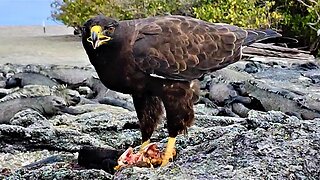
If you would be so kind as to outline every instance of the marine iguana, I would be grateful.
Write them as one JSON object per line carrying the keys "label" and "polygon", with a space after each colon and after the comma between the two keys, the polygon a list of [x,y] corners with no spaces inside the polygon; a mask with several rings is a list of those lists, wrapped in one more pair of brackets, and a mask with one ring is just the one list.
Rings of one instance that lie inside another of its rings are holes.
{"label": "marine iguana", "polygon": [[51,86],[51,84],[64,84],[71,85],[79,83],[83,81],[95,74],[94,70],[90,67],[81,67],[65,65],[36,65],[32,64],[28,65],[10,64],[6,64],[1,66],[0,67],[0,71],[3,71],[7,75],[8,81],[8,88],[16,86],[21,86],[35,84],[43,85],[47,85]]}
{"label": "marine iguana", "polygon": [[26,98],[22,98],[14,99],[0,103],[0,124],[8,124],[10,123],[10,119],[17,113],[22,110],[28,109],[32,109],[38,112],[47,117],[51,117],[52,116],[60,113],[63,112],[71,114],[78,114],[82,112],[77,112],[74,110],[68,107],[66,102],[64,98],[57,96],[48,96],[30,97]]}
{"label": "marine iguana", "polygon": [[273,67],[259,71],[253,74],[249,74],[245,72],[240,72],[237,70],[232,69],[232,66],[212,73],[217,77],[219,76],[226,82],[238,82],[243,84],[242,93],[238,93],[242,96],[247,96],[251,98],[251,103],[245,106],[251,109],[266,111],[276,110],[279,111],[296,116],[303,119],[312,119],[320,117],[320,96],[319,89],[309,80],[304,80],[301,72],[306,73],[310,71],[302,71],[300,72],[290,67]]}
{"label": "marine iguana", "polygon": [[105,87],[102,83],[99,78],[93,75],[91,77],[80,83],[69,86],[72,88],[77,88],[81,86],[86,86],[90,88],[93,92],[93,93],[87,95],[86,98],[88,98],[86,102],[85,100],[84,102],[89,103],[95,103],[106,104],[121,107],[127,109],[131,111],[134,111],[134,107],[131,96],[129,95],[125,95],[111,90]]}
{"label": "marine iguana", "polygon": [[68,89],[63,86],[58,86],[51,88],[47,86],[35,85],[30,85],[20,89],[16,90],[6,96],[0,100],[0,123],[9,123],[10,119],[18,112],[29,108],[37,111],[46,117],[50,117],[57,114],[63,112],[71,114],[78,114],[85,113],[68,107],[69,106],[74,106],[80,102],[80,96],[78,92],[74,90]]}
{"label": "marine iguana", "polygon": [[245,81],[245,87],[248,93],[253,97],[259,100],[263,106],[266,111],[277,110],[284,112],[291,115],[294,115],[303,119],[309,119],[320,118],[320,99],[316,99],[316,97],[309,96],[304,94],[298,94],[303,92],[296,91],[296,92],[281,88],[272,86],[263,81],[259,80],[253,81],[255,80]]}
{"label": "marine iguana", "polygon": [[[0,68],[1,69],[5,69],[4,72],[12,72],[13,75],[8,75],[6,83],[6,88],[19,87],[25,87],[31,85],[46,85],[52,87],[57,86],[61,84],[66,84],[71,89],[76,89],[80,86],[84,85],[90,87],[94,93],[87,96],[88,99],[82,98],[81,102],[85,104],[96,103],[106,104],[116,106],[122,107],[131,111],[135,110],[131,99],[121,97],[115,92],[110,90],[103,85],[97,76],[92,67],[83,67],[60,65],[29,65],[25,66],[12,64],[8,64]],[[2,93],[2,98],[4,95]]]}
{"label": "marine iguana", "polygon": [[19,73],[22,72],[38,72],[38,73],[42,70],[47,69],[49,69],[54,65],[50,64],[23,64],[7,63],[3,63],[5,64],[0,64],[0,71],[3,71],[6,75],[9,72]]}
{"label": "marine iguana", "polygon": [[49,77],[60,83],[60,84],[73,85],[80,83],[91,77],[94,74],[96,74],[93,68],[87,67],[67,66],[65,65],[61,66],[55,65],[50,68],[42,70],[41,71],[40,73]]}
{"label": "marine iguana", "polygon": [[56,81],[51,79],[50,77],[43,75],[39,73],[29,72],[22,72],[24,73],[19,73],[15,74],[11,77],[10,77],[6,80],[6,84],[5,88],[21,87],[19,88],[21,88],[27,85],[40,85],[55,86],[60,85]]}
{"label": "marine iguana", "polygon": [[43,85],[28,85],[23,88],[17,89],[15,89],[10,93],[4,97],[0,99],[0,103],[3,102],[15,99],[21,98],[32,97],[36,97],[53,95],[61,97],[65,100],[68,106],[73,106],[79,103],[80,99],[80,95],[77,91],[69,89],[66,86],[60,85],[52,87],[47,86]]}

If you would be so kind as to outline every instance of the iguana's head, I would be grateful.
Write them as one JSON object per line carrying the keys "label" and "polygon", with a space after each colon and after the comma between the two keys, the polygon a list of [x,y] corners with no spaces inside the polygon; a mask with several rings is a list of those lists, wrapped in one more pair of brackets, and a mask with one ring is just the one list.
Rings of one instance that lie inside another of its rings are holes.
{"label": "iguana's head", "polygon": [[66,103],[67,103],[68,106],[72,106],[77,105],[80,101],[80,97],[81,97],[78,91],[70,89],[69,90],[66,86],[63,85],[59,86],[53,87],[57,95],[64,98]]}
{"label": "iguana's head", "polygon": [[68,89],[67,89],[65,93],[65,99],[67,103],[68,106],[72,106],[77,105],[80,101],[80,96],[79,92],[74,90]]}
{"label": "iguana's head", "polygon": [[51,98],[51,102],[54,107],[59,109],[63,108],[67,106],[67,104],[64,98],[57,96],[52,96]]}

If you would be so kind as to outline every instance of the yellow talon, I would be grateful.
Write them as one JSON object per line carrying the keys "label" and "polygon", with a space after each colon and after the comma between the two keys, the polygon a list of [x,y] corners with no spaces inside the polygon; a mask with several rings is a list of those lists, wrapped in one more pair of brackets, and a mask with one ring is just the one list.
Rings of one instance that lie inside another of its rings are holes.
{"label": "yellow talon", "polygon": [[162,158],[162,162],[161,167],[162,167],[168,164],[171,159],[173,159],[173,157],[175,154],[175,146],[176,138],[169,137],[168,140],[167,146],[165,150],[164,156]]}
{"label": "yellow talon", "polygon": [[121,167],[122,166],[118,165],[114,167],[114,170],[118,171],[119,169],[120,171]]}
{"label": "yellow talon", "polygon": [[150,144],[150,140],[146,140],[148,141],[143,142],[140,148],[140,152],[142,152],[145,147],[149,144]]}

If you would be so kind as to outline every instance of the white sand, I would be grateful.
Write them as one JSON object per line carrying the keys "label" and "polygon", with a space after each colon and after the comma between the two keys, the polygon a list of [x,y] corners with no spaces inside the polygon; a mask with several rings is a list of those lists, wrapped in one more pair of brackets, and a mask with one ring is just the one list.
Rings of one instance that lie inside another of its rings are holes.
{"label": "white sand", "polygon": [[46,34],[44,34],[42,26],[0,26],[0,64],[8,63],[31,64],[60,64],[77,65],[81,66],[90,64],[86,54],[82,46],[80,38],[73,35],[73,28],[68,28],[64,26],[46,26]]}

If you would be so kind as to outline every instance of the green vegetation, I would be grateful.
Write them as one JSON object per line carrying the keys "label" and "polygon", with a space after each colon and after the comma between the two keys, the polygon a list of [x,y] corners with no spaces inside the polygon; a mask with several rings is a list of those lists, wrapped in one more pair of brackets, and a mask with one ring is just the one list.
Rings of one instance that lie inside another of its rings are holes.
{"label": "green vegetation", "polygon": [[[320,13],[320,0],[277,0],[273,8],[278,10],[282,14],[283,18],[279,23],[278,29],[280,29],[284,32],[286,36],[298,38],[300,44],[304,45],[308,45],[315,40],[317,35],[317,31],[320,27],[320,23],[316,23],[320,17],[318,17],[317,13]],[[314,26],[310,24],[315,23]]]}
{"label": "green vegetation", "polygon": [[[91,17],[101,13],[107,16],[111,16],[120,20],[128,19],[141,18],[151,16],[167,14],[177,14],[188,15],[211,22],[222,22],[234,24],[242,27],[253,28],[274,28],[282,31],[282,33],[286,36],[299,38],[301,45],[308,45],[316,39],[316,30],[320,28],[317,22],[319,18],[317,12],[320,12],[320,0],[271,0],[267,1],[259,0],[174,0],[176,1],[168,0],[54,0],[52,4],[52,18],[58,21],[62,21],[66,25],[74,27],[78,29],[85,21]],[[312,27],[310,27],[310,23],[315,23]]]}
{"label": "green vegetation", "polygon": [[216,0],[209,3],[202,3],[202,5],[194,8],[194,13],[197,18],[203,19],[210,22],[223,22],[237,25],[243,27],[253,28],[266,27],[274,26],[282,17],[279,13],[275,11],[271,12],[270,10],[275,3],[274,1],[265,1],[261,2],[257,0]]}
{"label": "green vegetation", "polygon": [[260,4],[259,0],[218,0],[214,1],[204,0],[178,0],[174,1],[170,0],[92,0],[55,0],[52,4],[53,9],[52,16],[55,19],[64,23],[69,26],[78,27],[91,17],[100,13],[117,18],[121,20],[126,19],[141,18],[149,16],[161,15],[166,13],[175,14],[186,14],[197,17],[197,18],[212,22],[223,22],[235,24],[244,27],[251,27],[253,28],[270,26],[272,22],[276,22],[281,19],[281,15],[275,11],[270,13],[270,8],[276,3],[273,1],[266,1]]}
{"label": "green vegetation", "polygon": [[55,0],[51,5],[53,9],[52,14],[52,18],[58,21],[61,21],[65,24],[77,28],[83,24],[86,20],[98,14],[102,14],[122,20],[128,19],[141,18],[150,16],[161,15],[168,13],[173,14],[181,14],[180,10],[181,11],[189,11],[190,3],[185,1],[159,0]]}

